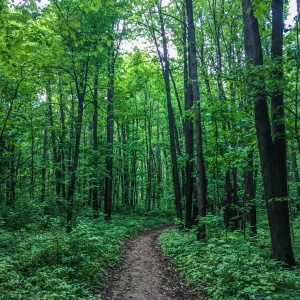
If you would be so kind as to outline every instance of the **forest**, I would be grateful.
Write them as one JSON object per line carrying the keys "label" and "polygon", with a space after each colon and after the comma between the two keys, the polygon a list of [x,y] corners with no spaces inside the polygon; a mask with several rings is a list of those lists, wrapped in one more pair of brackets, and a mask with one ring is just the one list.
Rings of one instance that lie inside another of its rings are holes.
{"label": "forest", "polygon": [[[0,0],[0,161],[0,299],[58,299],[145,299],[124,297],[108,298],[106,291],[111,279],[107,274],[122,262],[122,250],[129,239],[145,232],[157,232],[155,242],[180,275],[187,289],[194,294],[177,299],[300,299],[300,112],[300,2],[279,0],[206,1],[186,0],[50,0],[46,3],[38,0]],[[292,17],[289,6],[297,2]],[[152,298],[148,300],[173,299],[177,298]]]}

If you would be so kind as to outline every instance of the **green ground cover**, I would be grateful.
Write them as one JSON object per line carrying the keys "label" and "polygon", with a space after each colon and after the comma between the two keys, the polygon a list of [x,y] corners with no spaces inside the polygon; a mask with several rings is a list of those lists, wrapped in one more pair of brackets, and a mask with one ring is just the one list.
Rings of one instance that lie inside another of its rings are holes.
{"label": "green ground cover", "polygon": [[58,300],[69,299],[95,299],[92,290],[95,284],[99,290],[104,284],[105,270],[118,262],[120,258],[120,249],[125,239],[140,231],[170,223],[170,218],[161,215],[155,217],[151,214],[147,215],[136,215],[120,214],[115,216],[111,224],[104,221],[95,221],[85,216],[78,218],[76,226],[70,234],[66,234],[59,218],[49,220],[46,229],[42,230],[41,224],[24,229],[16,230],[0,229],[0,299],[6,300],[11,299],[37,299]]}
{"label": "green ground cover", "polygon": [[[195,230],[185,231],[180,231],[176,229],[165,231],[160,238],[160,242],[164,251],[171,259],[175,264],[180,272],[196,289],[205,290],[209,295],[209,299],[224,299],[228,300],[239,299],[263,300],[261,299],[280,300],[300,299],[300,269],[299,264],[295,269],[291,270],[282,267],[275,261],[269,259],[270,251],[270,242],[269,235],[266,224],[259,224],[262,228],[258,233],[258,237],[255,239],[249,237],[245,239],[243,233],[239,231],[225,233],[225,231],[212,222],[220,223],[215,216],[214,221],[210,220],[210,229],[207,231],[211,234],[206,243],[197,241],[195,237]],[[294,244],[295,257],[299,263],[300,241],[299,236],[300,220],[299,218],[293,221],[295,235]]]}

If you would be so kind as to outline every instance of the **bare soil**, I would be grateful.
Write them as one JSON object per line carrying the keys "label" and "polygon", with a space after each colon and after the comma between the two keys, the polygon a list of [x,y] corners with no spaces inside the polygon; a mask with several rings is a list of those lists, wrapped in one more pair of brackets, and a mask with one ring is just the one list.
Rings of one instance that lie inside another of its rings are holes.
{"label": "bare soil", "polygon": [[153,229],[137,235],[127,241],[123,249],[123,260],[120,265],[113,269],[108,276],[108,284],[106,292],[106,300],[130,300],[134,299],[139,300],[194,300],[195,296],[190,288],[184,283],[183,279],[179,276],[171,262],[164,256],[158,244],[158,237],[163,231],[171,226],[157,229]]}

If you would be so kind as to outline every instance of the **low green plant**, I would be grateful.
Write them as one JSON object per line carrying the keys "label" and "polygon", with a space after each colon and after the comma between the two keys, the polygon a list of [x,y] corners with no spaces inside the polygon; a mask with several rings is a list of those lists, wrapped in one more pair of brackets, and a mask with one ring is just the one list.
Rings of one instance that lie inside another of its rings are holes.
{"label": "low green plant", "polygon": [[19,230],[9,230],[3,227],[0,231],[1,236],[0,245],[0,299],[38,299],[56,300],[73,299],[100,299],[98,295],[93,297],[92,286],[96,284],[100,288],[104,286],[105,270],[120,261],[120,249],[127,238],[140,231],[170,223],[170,218],[161,216],[137,215],[130,216],[122,213],[122,215],[115,215],[111,224],[101,220],[94,220],[86,215],[78,217],[76,226],[70,234],[65,233],[60,220],[54,218],[50,220],[46,230],[38,229],[37,223]]}
{"label": "low green plant", "polygon": [[173,229],[164,232],[160,238],[160,242],[163,250],[173,261],[182,275],[195,287],[202,287],[210,295],[209,299],[252,299],[300,299],[300,268],[298,267],[292,270],[285,269],[276,261],[269,259],[269,238],[266,230],[260,231],[258,237],[254,240],[244,240],[242,233],[238,231],[234,232],[229,232],[227,236],[212,238],[207,242],[200,242],[195,240],[195,232],[191,231],[184,232]]}

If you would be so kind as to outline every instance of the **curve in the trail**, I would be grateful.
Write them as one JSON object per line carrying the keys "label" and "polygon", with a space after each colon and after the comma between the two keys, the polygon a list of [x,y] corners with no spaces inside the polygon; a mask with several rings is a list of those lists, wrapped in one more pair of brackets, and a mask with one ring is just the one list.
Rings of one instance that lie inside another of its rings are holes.
{"label": "curve in the trail", "polygon": [[116,268],[112,272],[109,277],[109,283],[107,291],[107,299],[112,300],[130,300],[134,299],[139,300],[191,300],[196,299],[190,289],[182,283],[181,279],[170,262],[163,255],[158,245],[157,240],[158,237],[166,227],[147,231],[134,237],[127,242],[123,252],[124,258],[122,263]]}

